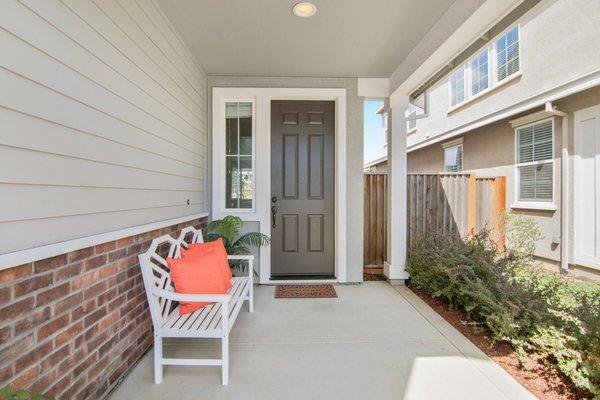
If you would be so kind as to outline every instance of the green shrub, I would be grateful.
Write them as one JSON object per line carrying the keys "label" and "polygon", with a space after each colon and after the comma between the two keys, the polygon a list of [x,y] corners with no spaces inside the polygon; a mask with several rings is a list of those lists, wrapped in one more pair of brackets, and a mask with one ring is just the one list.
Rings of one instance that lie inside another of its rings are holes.
{"label": "green shrub", "polygon": [[51,400],[54,398],[47,398],[40,394],[33,394],[29,391],[24,389],[16,390],[10,385],[0,388],[0,400]]}
{"label": "green shrub", "polygon": [[407,269],[411,276],[411,285],[432,295],[447,300],[451,307],[456,307],[465,311],[468,319],[479,329],[488,333],[492,342],[503,341],[511,343],[520,357],[528,353],[538,355],[572,381],[576,387],[600,399],[600,284],[575,282],[535,265],[532,256],[536,241],[540,238],[539,229],[528,217],[511,217],[506,219],[507,247],[501,251],[491,240],[489,232],[485,230],[471,237],[462,240],[437,234],[429,235],[412,247]]}

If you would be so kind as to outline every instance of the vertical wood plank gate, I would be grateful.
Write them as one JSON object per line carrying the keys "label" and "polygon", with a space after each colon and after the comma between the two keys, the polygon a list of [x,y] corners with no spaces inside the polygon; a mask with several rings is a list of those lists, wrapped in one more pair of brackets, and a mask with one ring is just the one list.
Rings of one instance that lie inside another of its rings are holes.
{"label": "vertical wood plank gate", "polygon": [[[407,241],[408,251],[422,236],[435,232],[463,237],[486,228],[491,231],[491,235],[500,246],[504,245],[504,236],[501,221],[506,205],[506,178],[502,176],[498,177],[477,177],[473,174],[450,173],[452,174],[409,174],[407,178]],[[364,243],[363,260],[365,266],[381,266],[385,260],[387,252],[387,174],[364,174]]]}
{"label": "vertical wood plank gate", "polygon": [[382,266],[387,252],[387,174],[364,174],[364,225],[363,264],[366,266]]}

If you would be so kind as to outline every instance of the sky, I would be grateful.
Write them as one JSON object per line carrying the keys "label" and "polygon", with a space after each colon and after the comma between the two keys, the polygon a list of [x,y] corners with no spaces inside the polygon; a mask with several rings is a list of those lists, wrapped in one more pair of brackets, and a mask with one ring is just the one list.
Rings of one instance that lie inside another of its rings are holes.
{"label": "sky", "polygon": [[383,137],[381,115],[374,113],[384,102],[377,100],[366,100],[364,103],[364,165],[376,159],[383,157],[386,153],[383,147]]}

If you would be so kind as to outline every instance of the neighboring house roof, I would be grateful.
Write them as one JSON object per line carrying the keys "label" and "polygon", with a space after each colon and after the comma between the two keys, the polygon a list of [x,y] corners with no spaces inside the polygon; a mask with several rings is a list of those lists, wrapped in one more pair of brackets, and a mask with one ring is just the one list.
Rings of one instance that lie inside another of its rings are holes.
{"label": "neighboring house roof", "polygon": [[387,162],[387,155],[382,157],[365,164],[364,163],[364,168],[368,168],[382,163]]}

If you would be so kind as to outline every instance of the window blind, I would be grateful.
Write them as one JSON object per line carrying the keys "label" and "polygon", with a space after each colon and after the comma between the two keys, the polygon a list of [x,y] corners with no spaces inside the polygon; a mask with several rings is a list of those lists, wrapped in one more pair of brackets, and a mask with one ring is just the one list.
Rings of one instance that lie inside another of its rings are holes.
{"label": "window blind", "polygon": [[552,120],[548,120],[540,123],[521,128],[517,130],[517,167],[519,182],[519,190],[518,201],[553,201],[553,127]]}

